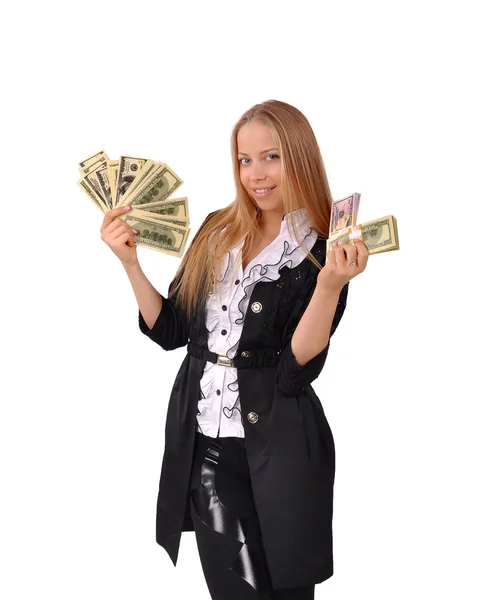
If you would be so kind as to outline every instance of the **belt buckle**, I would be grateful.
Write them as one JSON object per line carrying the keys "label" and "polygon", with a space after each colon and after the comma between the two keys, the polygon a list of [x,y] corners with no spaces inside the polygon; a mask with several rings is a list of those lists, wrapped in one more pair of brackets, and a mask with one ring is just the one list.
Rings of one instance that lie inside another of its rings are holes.
{"label": "belt buckle", "polygon": [[217,364],[224,366],[227,366],[232,367],[233,365],[233,359],[231,358],[226,357],[228,356],[218,354],[217,357]]}

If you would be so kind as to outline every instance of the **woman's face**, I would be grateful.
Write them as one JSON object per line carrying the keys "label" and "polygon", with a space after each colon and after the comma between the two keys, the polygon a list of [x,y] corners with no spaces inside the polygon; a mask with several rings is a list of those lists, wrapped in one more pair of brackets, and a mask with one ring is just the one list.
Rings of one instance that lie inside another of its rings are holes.
{"label": "woman's face", "polygon": [[[281,186],[281,158],[278,154],[279,150],[273,138],[272,133],[268,126],[257,122],[253,122],[243,126],[239,131],[237,136],[238,152],[238,160],[240,164],[240,179],[242,184],[259,208],[265,211],[274,210],[283,211],[283,202]],[[258,190],[268,190],[262,193]]]}

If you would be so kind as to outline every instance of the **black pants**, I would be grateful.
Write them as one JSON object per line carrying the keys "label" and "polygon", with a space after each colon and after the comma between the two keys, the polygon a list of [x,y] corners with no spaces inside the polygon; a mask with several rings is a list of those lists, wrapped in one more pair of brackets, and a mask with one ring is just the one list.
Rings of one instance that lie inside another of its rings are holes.
{"label": "black pants", "polygon": [[190,499],[191,511],[201,563],[212,600],[314,600],[314,586],[273,590],[261,538],[261,532],[252,494],[251,483],[244,439],[235,437],[212,438],[196,431],[192,471],[190,482]]}

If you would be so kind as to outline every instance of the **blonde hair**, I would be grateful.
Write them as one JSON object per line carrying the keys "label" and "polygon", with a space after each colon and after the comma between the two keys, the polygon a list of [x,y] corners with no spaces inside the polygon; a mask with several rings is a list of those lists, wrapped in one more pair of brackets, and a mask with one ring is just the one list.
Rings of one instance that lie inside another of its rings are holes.
{"label": "blonde hair", "polygon": [[[211,292],[224,255],[246,235],[241,255],[246,256],[252,247],[259,232],[257,223],[262,218],[262,212],[240,181],[240,163],[238,157],[237,135],[242,126],[255,121],[268,126],[277,145],[281,159],[281,185],[283,193],[284,213],[288,213],[297,208],[304,208],[313,228],[325,239],[329,236],[329,230],[332,199],[324,164],[315,135],[306,117],[294,106],[278,100],[269,100],[252,107],[244,113],[234,126],[231,136],[231,148],[236,197],[231,204],[208,215],[196,233],[180,264],[170,289],[169,297],[175,296],[176,302],[190,320],[199,302]],[[298,243],[297,232],[293,219],[287,219],[287,227]],[[321,270],[321,265],[305,247],[300,244],[307,253],[307,257]]]}

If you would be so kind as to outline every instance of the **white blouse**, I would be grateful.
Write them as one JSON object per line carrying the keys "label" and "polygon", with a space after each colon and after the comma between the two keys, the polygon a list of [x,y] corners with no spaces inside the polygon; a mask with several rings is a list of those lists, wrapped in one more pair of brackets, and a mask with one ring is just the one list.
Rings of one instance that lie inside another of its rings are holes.
{"label": "white blouse", "polygon": [[[245,237],[230,251],[224,257],[221,273],[217,275],[215,289],[208,297],[206,305],[206,326],[208,330],[208,349],[232,359],[236,353],[249,301],[255,285],[259,281],[276,281],[280,275],[279,270],[284,264],[293,269],[306,257],[306,253],[289,233],[286,219],[284,214],[279,235],[242,270],[242,249]],[[196,430],[210,437],[245,437],[244,429],[242,424],[238,385],[237,368],[225,366],[207,361],[200,383],[201,398],[198,403],[197,423]],[[299,239],[310,252],[319,234],[312,227],[304,207],[290,212],[295,221]]]}

